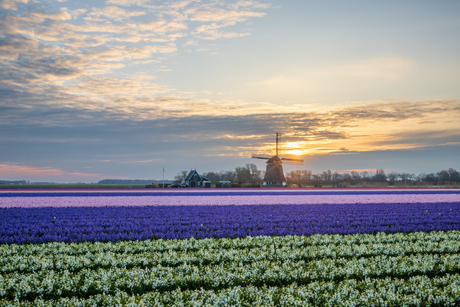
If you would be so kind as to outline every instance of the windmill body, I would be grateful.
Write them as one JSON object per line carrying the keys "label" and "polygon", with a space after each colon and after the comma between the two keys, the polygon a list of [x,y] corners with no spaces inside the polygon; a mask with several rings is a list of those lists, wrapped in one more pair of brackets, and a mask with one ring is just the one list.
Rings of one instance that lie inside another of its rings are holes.
{"label": "windmill body", "polygon": [[254,156],[253,154],[252,158],[261,159],[266,159],[267,163],[265,175],[263,181],[263,186],[286,186],[286,181],[282,165],[283,161],[286,160],[300,162],[304,161],[300,159],[280,158],[278,155],[278,145],[279,135],[280,134],[276,133],[276,155],[272,157],[268,157]]}
{"label": "windmill body", "polygon": [[269,158],[267,162],[265,175],[263,181],[265,186],[266,185],[286,186],[286,181],[282,164],[282,160],[277,156],[273,156],[275,157]]}

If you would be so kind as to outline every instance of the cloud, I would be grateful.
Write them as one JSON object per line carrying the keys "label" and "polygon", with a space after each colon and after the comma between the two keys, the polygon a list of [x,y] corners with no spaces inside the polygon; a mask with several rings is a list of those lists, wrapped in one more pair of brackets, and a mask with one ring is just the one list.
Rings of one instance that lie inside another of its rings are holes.
{"label": "cloud", "polygon": [[[87,12],[87,10],[85,9],[75,9],[70,11],[72,16],[73,16],[73,19],[79,18],[77,17]],[[66,1],[68,0],[64,0]]]}
{"label": "cloud", "polygon": [[58,48],[42,44],[35,40],[20,36],[8,35],[0,39],[0,53],[4,59],[10,60],[3,63],[4,69],[0,71],[0,75],[3,79],[5,83],[21,84],[28,85],[38,82],[49,82],[53,83],[53,79],[62,79],[77,78],[85,73],[78,68],[78,64],[82,64],[82,60],[78,57],[62,54],[60,49]]}
{"label": "cloud", "polygon": [[118,5],[125,6],[135,6],[133,5],[141,6],[145,5],[145,4],[150,2],[150,0],[106,0],[105,3],[108,4]]}
{"label": "cloud", "polygon": [[2,58],[6,58],[10,60],[14,60],[18,58],[20,53],[28,51],[29,49],[36,50],[38,49],[40,44],[38,41],[34,40],[18,35],[7,35],[3,37],[0,37],[0,50]]}
{"label": "cloud", "polygon": [[197,34],[201,36],[201,38],[208,39],[229,38],[233,38],[245,36],[249,35],[249,33],[245,33],[227,32],[219,31],[218,29],[232,25],[236,24],[235,23],[234,21],[230,21],[222,24],[218,24],[214,23],[206,25],[203,25],[197,28],[194,34]]}
{"label": "cloud", "polygon": [[200,2],[200,0],[187,0],[183,1],[175,1],[168,5],[172,8],[176,9],[180,9],[184,8],[192,3],[196,2]]}
{"label": "cloud", "polygon": [[37,17],[43,19],[49,19],[58,21],[62,21],[69,20],[72,18],[70,14],[66,11],[63,10],[58,12],[52,13],[34,12],[33,11],[32,16]]}
{"label": "cloud", "polygon": [[258,12],[247,11],[227,10],[219,8],[209,8],[211,9],[198,10],[192,13],[191,21],[196,21],[204,22],[215,21],[230,21],[239,22],[244,21],[251,17],[262,17],[266,15],[266,13]]}
{"label": "cloud", "polygon": [[189,27],[184,23],[171,21],[173,22],[168,22],[164,20],[160,20],[158,21],[154,21],[147,23],[139,23],[138,28],[142,30],[143,31],[151,31],[158,34],[163,34],[169,32],[176,32],[181,30],[185,30]]}
{"label": "cloud", "polygon": [[2,180],[23,180],[27,177],[27,180],[52,181],[52,180],[61,181],[67,181],[76,178],[81,181],[83,178],[87,180],[97,180],[103,176],[99,174],[84,173],[78,172],[69,172],[58,168],[46,167],[37,167],[25,165],[20,165],[12,163],[0,163],[0,172],[3,176]]}
{"label": "cloud", "polygon": [[460,133],[459,133],[453,129],[429,130],[420,129],[416,130],[392,133],[388,140],[378,140],[377,142],[382,145],[405,144],[403,143],[425,146],[441,145],[446,144],[450,145],[459,144],[460,140]]}
{"label": "cloud", "polygon": [[[58,9],[25,1],[1,1],[2,7],[16,12],[0,16],[0,64],[3,68],[0,74],[6,86],[18,91],[25,86],[43,91],[55,86],[73,86],[71,81],[81,83],[77,79],[110,73],[121,68],[128,68],[132,65],[139,65],[139,60],[154,62],[161,65],[155,71],[171,69],[160,64],[163,59],[158,54],[175,54],[179,49],[175,42],[180,38],[189,36],[188,43],[178,45],[182,47],[200,46],[200,41],[191,37],[204,39],[233,38],[248,35],[248,32],[221,31],[222,27],[230,27],[251,17],[262,17],[264,13],[251,11],[257,4],[241,3],[236,9],[219,2],[182,1],[159,5],[152,5],[145,1],[106,1],[107,6],[86,9],[77,7],[72,10],[65,8]],[[194,19],[203,23],[195,33],[189,28]],[[72,91],[72,87],[67,88],[53,88],[57,92],[66,93]],[[80,15],[86,15],[82,22],[75,21]],[[158,88],[157,83],[144,88]],[[133,5],[142,6],[142,10],[132,8]],[[209,25],[205,20],[214,20]],[[125,5],[123,9],[116,5]],[[141,21],[133,17],[142,17]]]}
{"label": "cloud", "polygon": [[[457,141],[456,119],[460,116],[460,101],[385,102],[355,106],[314,109],[306,112],[302,106],[285,107],[281,113],[278,106],[265,103],[259,104],[230,101],[214,101],[207,99],[188,99],[173,95],[175,90],[155,82],[142,74],[121,78],[84,78],[70,86],[51,88],[39,96],[31,86],[29,92],[19,91],[13,85],[0,91],[4,98],[4,107],[10,107],[2,112],[10,124],[21,125],[14,115],[23,113],[20,118],[41,114],[39,110],[43,107],[43,114],[30,124],[61,125],[88,125],[84,122],[129,121],[133,123],[158,123],[162,127],[166,127],[172,138],[187,137],[187,124],[199,131],[207,131],[206,138],[218,138],[230,134],[241,139],[248,135],[269,135],[282,130],[286,142],[294,142],[305,148],[310,148],[310,153],[323,152],[326,147],[330,151],[340,151],[344,147],[351,151],[373,148],[412,148],[440,142]],[[426,133],[433,130],[433,125],[443,133],[443,138],[440,134]],[[24,109],[17,109],[16,101],[21,101]],[[434,122],[428,125],[417,123],[427,120]],[[450,117],[453,122],[445,124]]]}
{"label": "cloud", "polygon": [[98,59],[106,61],[120,61],[128,59],[140,59],[149,58],[154,53],[171,53],[176,51],[177,49],[174,45],[152,46],[146,46],[141,48],[133,47],[127,47],[122,45],[120,46],[115,46],[111,49],[99,50],[94,50],[88,51],[84,54],[86,59]]}
{"label": "cloud", "polygon": [[455,166],[456,157],[460,147],[457,145],[444,146],[428,146],[411,149],[382,150],[353,152],[345,154],[338,154],[332,153],[319,156],[312,156],[306,157],[305,169],[313,169],[313,172],[321,172],[327,169],[341,171],[366,171],[375,173],[376,169],[380,168],[384,169],[387,174],[392,171],[402,172],[408,172],[418,174],[422,172],[428,173],[435,172]]}
{"label": "cloud", "polygon": [[241,7],[247,8],[248,7],[260,9],[266,9],[271,7],[271,4],[263,4],[258,1],[251,1],[241,0],[236,3],[230,4],[229,7],[236,9],[240,8]]}
{"label": "cloud", "polygon": [[106,107],[113,109],[121,106],[123,100],[129,100],[125,102],[132,107],[139,108],[144,104],[149,104],[149,100],[144,100],[138,97],[151,97],[161,93],[166,93],[171,90],[168,87],[153,83],[151,81],[149,77],[144,75],[139,75],[126,78],[111,78],[107,77],[91,78],[86,78],[68,88],[67,94],[68,93],[83,95],[85,94],[108,102],[108,106]]}
{"label": "cloud", "polygon": [[82,53],[78,51],[70,52],[66,52],[65,49],[42,43],[38,39],[33,39],[20,35],[7,35],[0,38],[0,56],[8,62],[3,62],[4,68],[0,73],[5,83],[14,84],[31,85],[35,84],[43,86],[47,84],[51,85],[62,84],[65,80],[109,72],[114,69],[126,66],[121,63],[109,63],[112,62],[120,62],[128,60],[151,58],[152,54],[159,53],[172,53],[178,49],[173,45],[159,45],[155,46],[149,45],[141,48],[135,47],[127,47],[122,45],[114,46],[110,49],[103,49],[87,51]]}
{"label": "cloud", "polygon": [[15,10],[19,9],[18,8],[18,4],[21,3],[28,3],[29,0],[0,0],[0,7],[4,9]]}
{"label": "cloud", "polygon": [[435,118],[439,115],[443,116],[447,116],[447,118],[457,117],[459,112],[460,100],[447,100],[445,101],[419,101],[413,102],[403,101],[399,101],[384,103],[363,104],[358,106],[345,107],[341,108],[331,109],[331,116],[339,119],[343,122],[355,120],[362,121],[371,120],[369,121],[393,122],[411,119],[415,119],[417,123],[428,118]]}
{"label": "cloud", "polygon": [[183,47],[190,46],[198,46],[198,42],[196,40],[190,39],[188,40],[187,41],[187,42],[182,45]]}
{"label": "cloud", "polygon": [[106,18],[121,22],[122,21],[129,18],[133,17],[146,15],[146,12],[142,11],[127,11],[121,8],[114,6],[107,6],[100,9],[95,9],[85,17],[85,19],[90,20],[100,20],[97,18],[102,17],[106,17]]}

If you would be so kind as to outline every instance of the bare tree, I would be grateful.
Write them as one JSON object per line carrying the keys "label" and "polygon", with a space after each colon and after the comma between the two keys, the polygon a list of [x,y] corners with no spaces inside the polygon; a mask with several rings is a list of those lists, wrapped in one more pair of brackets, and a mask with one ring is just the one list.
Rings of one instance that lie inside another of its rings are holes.
{"label": "bare tree", "polygon": [[239,183],[246,184],[244,183],[258,184],[262,183],[261,172],[262,171],[258,170],[256,165],[252,163],[248,163],[245,167],[236,167],[234,173],[234,181]]}
{"label": "bare tree", "polygon": [[361,181],[366,181],[366,182],[370,181],[370,176],[369,172],[365,171],[364,171],[360,173],[361,179]]}
{"label": "bare tree", "polygon": [[342,181],[345,182],[351,183],[353,179],[351,174],[347,173],[343,173],[345,174],[342,174]]}
{"label": "bare tree", "polygon": [[312,171],[310,170],[302,170],[301,173],[302,178],[301,179],[303,184],[305,184],[309,185],[311,182]]}
{"label": "bare tree", "polygon": [[377,168],[376,173],[373,177],[373,181],[378,182],[385,182],[387,181],[387,177],[383,169],[378,169]]}
{"label": "bare tree", "polygon": [[452,182],[456,182],[460,181],[460,173],[456,170],[452,168],[450,168],[449,167],[448,172],[450,176],[450,181]]}
{"label": "bare tree", "polygon": [[185,180],[186,176],[188,175],[188,171],[184,170],[180,172],[173,178],[175,184],[176,183],[180,183]]}
{"label": "bare tree", "polygon": [[232,171],[223,171],[223,170],[219,172],[213,172],[203,173],[203,176],[207,178],[213,183],[217,183],[220,181],[231,181],[232,183],[234,176],[234,172]]}
{"label": "bare tree", "polygon": [[334,172],[332,175],[332,182],[335,184],[337,184],[341,182],[342,180],[342,175],[337,172]]}
{"label": "bare tree", "polygon": [[394,184],[396,180],[399,176],[396,172],[390,172],[387,177],[388,177],[388,182],[389,180],[390,185],[394,185]]}
{"label": "bare tree", "polygon": [[296,185],[301,186],[302,182],[302,171],[298,170],[294,171],[289,172],[288,183],[294,184],[298,184]]}
{"label": "bare tree", "polygon": [[443,170],[439,172],[438,171],[438,175],[437,173],[439,180],[443,183],[445,183],[450,181],[450,175],[448,171],[447,170]]}
{"label": "bare tree", "polygon": [[354,171],[351,172],[352,179],[352,183],[355,184],[359,183],[361,180],[361,176],[358,172]]}

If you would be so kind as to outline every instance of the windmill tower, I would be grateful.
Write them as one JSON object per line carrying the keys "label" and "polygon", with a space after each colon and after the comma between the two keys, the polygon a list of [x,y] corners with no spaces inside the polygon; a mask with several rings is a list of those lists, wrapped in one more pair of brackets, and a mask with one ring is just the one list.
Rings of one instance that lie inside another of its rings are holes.
{"label": "windmill tower", "polygon": [[282,165],[283,161],[288,161],[305,162],[301,159],[281,158],[278,155],[279,134],[276,132],[276,155],[272,157],[264,157],[252,155],[252,158],[261,159],[265,159],[269,161],[267,161],[266,172],[263,181],[265,186],[286,186],[286,181]]}

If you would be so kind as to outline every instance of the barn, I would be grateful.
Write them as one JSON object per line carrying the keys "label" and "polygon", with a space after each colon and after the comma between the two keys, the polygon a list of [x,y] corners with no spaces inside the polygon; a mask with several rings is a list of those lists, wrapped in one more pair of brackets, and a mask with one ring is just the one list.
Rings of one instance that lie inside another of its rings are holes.
{"label": "barn", "polygon": [[198,174],[196,170],[191,170],[183,182],[187,188],[188,187],[195,188],[195,187],[199,188],[203,187],[204,188],[210,188],[211,186],[211,182],[209,179]]}

